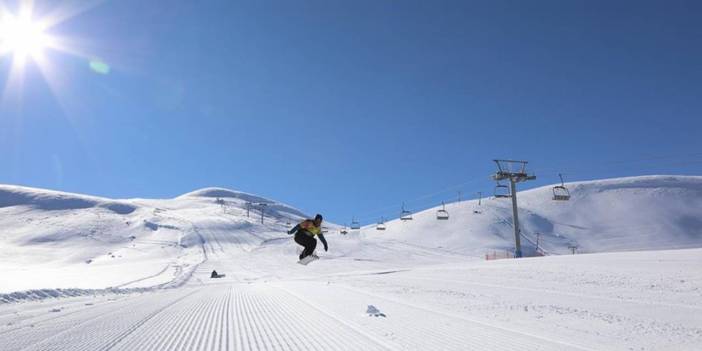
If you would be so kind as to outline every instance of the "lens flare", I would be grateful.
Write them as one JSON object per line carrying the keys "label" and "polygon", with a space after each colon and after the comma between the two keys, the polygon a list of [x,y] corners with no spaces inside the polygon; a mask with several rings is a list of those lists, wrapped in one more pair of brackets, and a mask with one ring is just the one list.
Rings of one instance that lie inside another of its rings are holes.
{"label": "lens flare", "polygon": [[110,66],[106,63],[101,60],[97,59],[94,59],[89,62],[90,69],[96,73],[105,75],[110,73]]}

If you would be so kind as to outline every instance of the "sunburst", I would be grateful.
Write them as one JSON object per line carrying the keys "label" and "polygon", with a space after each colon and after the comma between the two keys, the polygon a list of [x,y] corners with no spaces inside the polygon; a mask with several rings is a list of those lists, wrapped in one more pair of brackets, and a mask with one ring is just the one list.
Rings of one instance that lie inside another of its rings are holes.
{"label": "sunburst", "polygon": [[17,16],[10,14],[3,14],[3,18],[0,21],[0,53],[12,53],[17,61],[24,62],[28,56],[34,59],[40,55],[47,46],[51,45],[52,38],[44,32],[44,29],[40,23],[31,19],[31,12],[25,11]]}
{"label": "sunburst", "polygon": [[4,6],[0,0],[0,61],[10,59],[11,65],[3,93],[3,101],[7,100],[9,93],[17,93],[21,96],[24,84],[25,69],[30,62],[36,66],[42,74],[55,96],[60,92],[58,81],[53,81],[58,73],[56,68],[52,63],[49,53],[53,51],[80,57],[92,58],[92,55],[87,55],[73,44],[77,42],[71,38],[61,37],[52,33],[52,28],[97,5],[103,1],[93,1],[87,0],[71,4],[80,6],[72,6],[68,3],[58,7],[47,15],[40,17],[34,13],[34,2],[30,0],[24,0],[19,5],[19,9],[14,13]]}

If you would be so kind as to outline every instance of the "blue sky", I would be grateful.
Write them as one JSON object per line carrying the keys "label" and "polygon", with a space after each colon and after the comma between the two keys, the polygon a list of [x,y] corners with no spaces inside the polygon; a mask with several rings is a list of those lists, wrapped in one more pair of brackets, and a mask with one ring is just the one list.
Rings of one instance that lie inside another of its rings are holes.
{"label": "blue sky", "polygon": [[[52,74],[42,74],[37,64],[27,65],[22,88],[4,84],[5,98],[0,106],[0,182],[114,197],[172,197],[205,186],[220,186],[250,192],[292,204],[310,213],[320,212],[338,223],[348,222],[353,214],[371,222],[381,215],[397,217],[402,200],[413,210],[455,198],[459,189],[468,197],[492,191],[493,158],[527,159],[539,179],[524,187],[553,184],[561,171],[569,181],[648,174],[702,175],[702,4],[697,1],[355,1],[105,1],[47,30],[53,35],[69,38],[80,56],[47,49]],[[61,7],[54,2],[35,1],[35,16],[40,17]],[[12,55],[0,56],[0,79],[6,81],[12,67]],[[99,59],[110,65],[109,75],[90,70],[89,59]],[[3,2],[9,9],[16,9],[17,1]],[[65,8],[82,2],[67,2]]]}

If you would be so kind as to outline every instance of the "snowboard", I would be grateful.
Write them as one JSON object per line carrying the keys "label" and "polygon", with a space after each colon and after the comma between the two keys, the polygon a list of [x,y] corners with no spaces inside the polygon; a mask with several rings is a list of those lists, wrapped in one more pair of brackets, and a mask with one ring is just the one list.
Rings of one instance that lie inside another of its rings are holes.
{"label": "snowboard", "polygon": [[319,257],[315,255],[311,255],[306,257],[305,257],[297,262],[298,263],[302,265],[306,265],[313,261],[318,260],[319,258]]}

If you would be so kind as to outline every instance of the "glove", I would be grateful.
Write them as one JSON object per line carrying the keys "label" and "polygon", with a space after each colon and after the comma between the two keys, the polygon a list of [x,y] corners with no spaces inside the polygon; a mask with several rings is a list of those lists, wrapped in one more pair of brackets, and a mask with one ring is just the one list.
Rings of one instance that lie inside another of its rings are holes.
{"label": "glove", "polygon": [[328,251],[328,245],[325,244],[324,247],[325,252]]}
{"label": "glove", "polygon": [[289,235],[292,235],[292,231],[290,230],[291,231],[287,231],[288,236]]}

